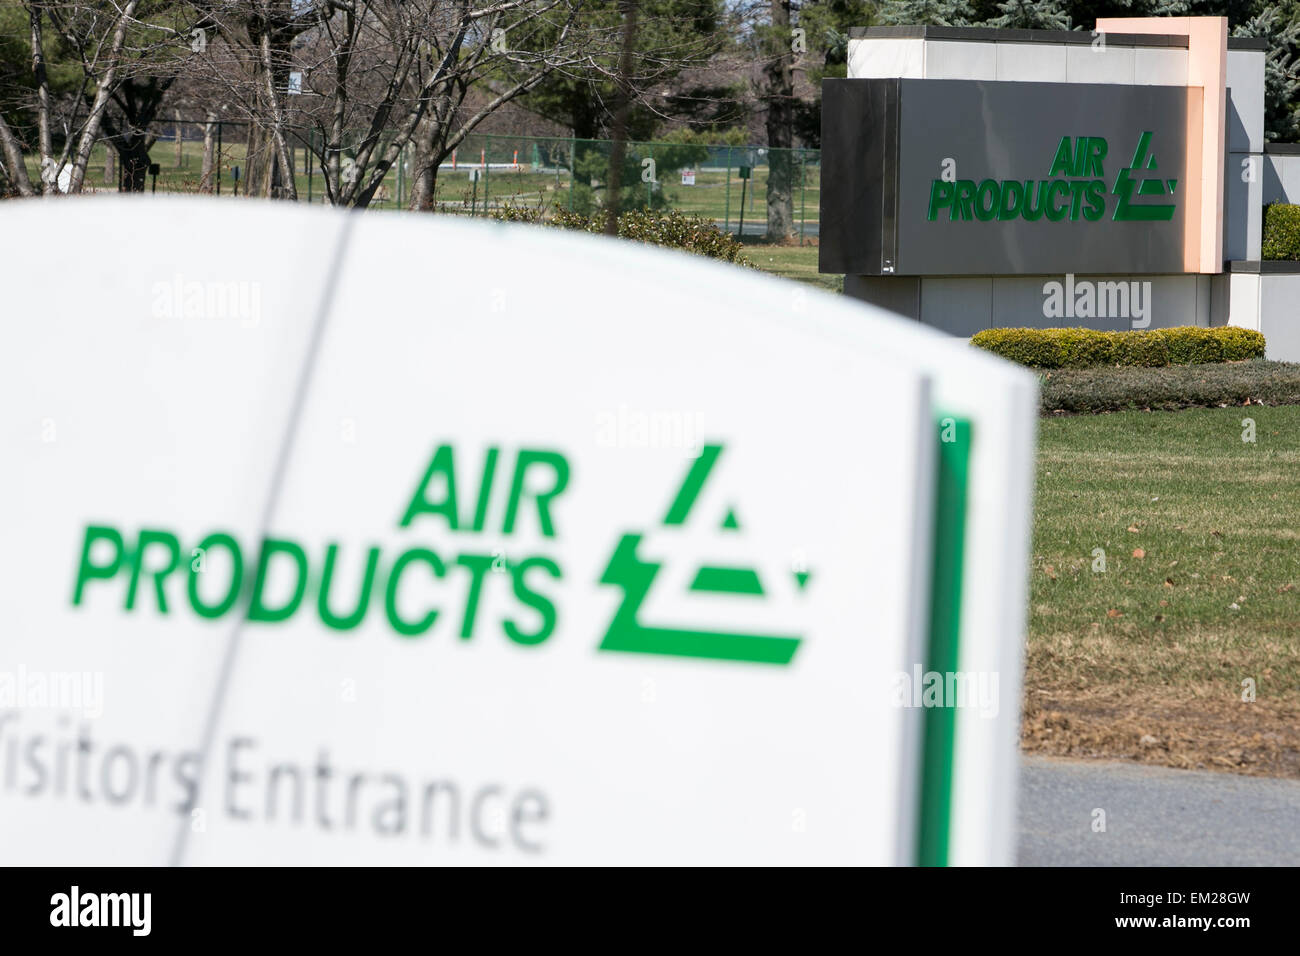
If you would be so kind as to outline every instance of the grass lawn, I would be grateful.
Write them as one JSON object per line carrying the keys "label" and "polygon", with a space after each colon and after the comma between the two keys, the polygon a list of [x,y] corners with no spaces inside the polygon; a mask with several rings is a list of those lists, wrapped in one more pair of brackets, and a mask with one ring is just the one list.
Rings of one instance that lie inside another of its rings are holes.
{"label": "grass lawn", "polygon": [[[725,170],[699,170],[694,187],[680,185],[680,172],[675,171],[662,180],[662,188],[672,206],[689,214],[697,214],[729,223],[731,229],[737,229],[740,216],[742,184],[734,167],[729,176]],[[804,172],[802,183],[796,170],[793,194],[795,225],[797,231],[801,219],[816,223],[819,216],[820,190],[820,167],[809,165]],[[766,167],[756,167],[752,178],[744,185],[745,219],[747,223],[764,221],[766,217],[765,201],[768,171]]]}
{"label": "grass lawn", "polygon": [[818,248],[814,241],[800,246],[796,238],[791,245],[779,245],[751,240],[744,243],[746,256],[761,270],[775,275],[808,283],[833,292],[842,292],[843,275],[822,274],[817,271]]}
{"label": "grass lawn", "polygon": [[[1079,756],[1125,756],[1169,765],[1300,776],[1300,407],[1246,407],[1151,413],[1133,412],[1042,420],[1040,430],[1023,744],[1027,750]],[[1255,442],[1242,441],[1245,418],[1255,422]],[[1242,701],[1245,681],[1253,681],[1254,702]]]}

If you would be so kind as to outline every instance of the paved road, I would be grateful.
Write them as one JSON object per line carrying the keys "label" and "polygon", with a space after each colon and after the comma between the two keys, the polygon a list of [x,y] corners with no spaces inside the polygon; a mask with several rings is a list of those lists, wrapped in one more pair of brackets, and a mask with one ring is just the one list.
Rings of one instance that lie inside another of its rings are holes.
{"label": "paved road", "polygon": [[[1159,866],[1202,865],[1300,865],[1300,781],[1242,777],[1234,774],[1174,770],[1122,763],[1024,758],[1020,799],[1020,837],[1018,857],[1020,865]],[[1106,832],[1092,832],[1093,810],[1104,809]]]}

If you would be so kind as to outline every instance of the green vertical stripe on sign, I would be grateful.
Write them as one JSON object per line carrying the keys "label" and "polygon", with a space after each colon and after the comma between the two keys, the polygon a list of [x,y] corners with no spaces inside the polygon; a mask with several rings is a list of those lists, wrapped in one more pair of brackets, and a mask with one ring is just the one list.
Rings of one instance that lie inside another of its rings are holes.
{"label": "green vertical stripe on sign", "polygon": [[[972,429],[969,420],[940,415],[938,422],[938,452],[936,468],[935,515],[926,673],[938,674],[947,686],[947,676],[958,671],[964,544]],[[924,866],[946,866],[949,861],[956,704],[944,696],[939,706],[925,707],[924,716],[920,818],[918,840],[918,864]]]}

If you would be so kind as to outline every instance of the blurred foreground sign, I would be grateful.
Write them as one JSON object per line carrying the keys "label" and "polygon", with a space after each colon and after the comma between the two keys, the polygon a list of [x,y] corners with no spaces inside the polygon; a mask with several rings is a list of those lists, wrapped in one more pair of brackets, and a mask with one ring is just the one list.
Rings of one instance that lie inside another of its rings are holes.
{"label": "blurred foreground sign", "polygon": [[[918,326],[732,267],[560,231],[381,216],[348,217],[271,205],[100,200],[5,204],[0,217],[31,249],[0,346],[3,446],[0,589],[0,842],[10,863],[1009,863],[1035,396],[1030,376]],[[43,251],[70,230],[113,235],[123,253],[68,267]]]}

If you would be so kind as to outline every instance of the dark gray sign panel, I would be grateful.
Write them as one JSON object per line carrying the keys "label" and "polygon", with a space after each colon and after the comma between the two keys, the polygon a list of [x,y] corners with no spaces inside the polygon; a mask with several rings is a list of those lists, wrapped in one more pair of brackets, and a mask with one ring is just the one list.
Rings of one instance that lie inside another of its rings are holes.
{"label": "dark gray sign panel", "polygon": [[865,275],[938,275],[1184,273],[1188,203],[1199,196],[1199,183],[1188,182],[1188,110],[1199,112],[1201,90],[1177,87],[944,80],[825,80],[823,94],[820,270]]}

